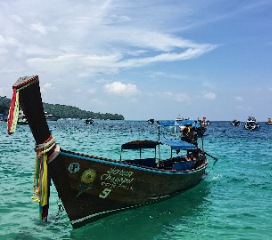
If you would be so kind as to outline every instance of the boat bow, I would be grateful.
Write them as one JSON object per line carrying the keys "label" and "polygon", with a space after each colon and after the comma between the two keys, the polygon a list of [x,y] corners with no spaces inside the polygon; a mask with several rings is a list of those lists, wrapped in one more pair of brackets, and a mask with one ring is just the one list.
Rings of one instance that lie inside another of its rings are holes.
{"label": "boat bow", "polygon": [[55,140],[51,135],[44,113],[43,105],[40,92],[39,81],[37,74],[36,76],[24,77],[19,78],[13,86],[13,93],[8,120],[8,134],[11,134],[15,132],[18,118],[19,108],[19,104],[24,113],[36,142],[35,152],[37,153],[36,160],[34,178],[33,194],[32,199],[35,202],[39,203],[40,217],[43,220],[47,220],[49,204],[50,186],[50,179],[48,167],[48,163],[59,154],[59,148],[56,144]]}

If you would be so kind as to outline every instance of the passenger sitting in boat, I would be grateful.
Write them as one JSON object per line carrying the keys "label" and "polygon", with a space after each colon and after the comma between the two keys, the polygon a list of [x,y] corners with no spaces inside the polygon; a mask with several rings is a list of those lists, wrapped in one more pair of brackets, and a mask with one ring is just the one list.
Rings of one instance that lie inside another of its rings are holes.
{"label": "passenger sitting in boat", "polygon": [[197,150],[193,150],[187,151],[187,155],[186,160],[188,161],[193,160],[197,160],[199,151],[198,152],[198,148]]}

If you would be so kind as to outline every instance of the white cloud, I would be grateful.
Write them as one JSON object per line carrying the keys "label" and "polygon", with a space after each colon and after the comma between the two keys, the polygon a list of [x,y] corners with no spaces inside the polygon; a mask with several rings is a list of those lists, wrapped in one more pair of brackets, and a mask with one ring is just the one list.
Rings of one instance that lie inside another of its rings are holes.
{"label": "white cloud", "polygon": [[175,95],[171,92],[164,92],[163,95],[167,97],[173,97]]}
{"label": "white cloud", "polygon": [[243,97],[237,96],[236,95],[235,100],[239,101],[243,101],[245,99],[241,98]]}
{"label": "white cloud", "polygon": [[203,98],[209,100],[214,100],[216,98],[216,94],[212,92],[207,92],[203,94]]}
{"label": "white cloud", "polygon": [[102,73],[106,74],[111,73],[116,73],[118,70],[115,64],[119,59],[120,56],[116,55],[101,55],[93,54],[95,55],[79,54],[63,54],[59,55],[49,58],[31,58],[27,60],[28,65],[32,68],[41,71],[45,71],[49,73],[54,73],[72,71],[76,75],[82,77],[90,76],[95,74]]}
{"label": "white cloud", "polygon": [[94,54],[65,54],[57,55],[53,57],[48,57],[48,55],[53,53],[53,51],[47,50],[40,48],[36,46],[32,46],[31,48],[24,50],[26,54],[36,54],[43,55],[43,57],[28,58],[27,62],[30,68],[53,73],[69,71],[73,70],[73,72],[78,74],[78,76],[84,77],[89,76],[100,73],[117,73],[120,69],[125,68],[133,68],[147,65],[153,63],[178,61],[185,60],[197,57],[213,49],[213,46],[200,46],[197,48],[192,49],[188,49],[183,52],[178,53],[172,52],[166,53],[156,54],[150,57],[143,57],[144,55],[140,57],[134,58],[135,57],[128,58],[120,52],[121,53],[115,54],[100,54],[102,55]]}
{"label": "white cloud", "polygon": [[214,83],[207,81],[206,81],[202,83],[203,86],[208,88],[211,89],[215,87],[214,84]]}
{"label": "white cloud", "polygon": [[180,93],[176,94],[178,93],[169,92],[165,92],[161,95],[167,98],[168,99],[170,99],[177,102],[188,102],[192,99],[186,94],[184,93]]}
{"label": "white cloud", "polygon": [[193,48],[191,48],[187,46],[187,49],[183,51],[179,52],[175,52],[159,53],[150,57],[134,58],[129,59],[121,62],[118,64],[122,67],[137,67],[147,65],[152,63],[165,62],[169,62],[186,60],[198,57],[214,49],[215,47],[216,46],[208,45],[200,45]]}
{"label": "white cloud", "polygon": [[186,94],[182,93],[175,95],[175,100],[179,102],[185,102],[186,100],[186,102],[190,101],[190,97]]}
{"label": "white cloud", "polygon": [[106,106],[107,104],[107,103],[97,98],[92,98],[94,99],[90,99],[90,106],[97,106],[95,107],[100,106]]}
{"label": "white cloud", "polygon": [[2,96],[3,97],[5,90],[4,92],[4,88],[0,87],[0,98]]}
{"label": "white cloud", "polygon": [[[4,25],[11,26],[0,31],[0,41],[5,41],[5,48],[0,45],[0,51],[8,53],[14,64],[20,64],[32,69],[46,73],[72,72],[78,77],[87,77],[97,74],[117,73],[124,68],[132,68],[146,66],[153,63],[179,61],[195,58],[212,50],[217,46],[209,44],[196,43],[165,31],[160,24],[150,26],[141,24],[144,19],[134,10],[140,9],[137,3],[133,3],[110,1],[95,1],[91,3],[82,2],[74,3],[63,1],[51,5],[49,0],[48,4],[43,3],[39,5],[31,1],[27,4],[16,3],[13,11],[8,11],[9,4],[5,4],[5,11],[10,13],[5,17],[4,11],[0,20],[5,20]],[[149,11],[141,9],[154,25],[160,13],[153,13],[151,17]],[[36,12],[30,12],[27,16],[23,15],[31,4]],[[117,8],[120,3],[125,8]],[[66,9],[59,13],[58,9]],[[163,26],[168,21],[166,17]]]}
{"label": "white cloud", "polygon": [[4,48],[0,48],[0,54],[3,55],[7,53],[8,51]]}
{"label": "white cloud", "polygon": [[19,17],[21,16],[14,14],[12,14],[8,16],[11,20],[21,24],[22,22],[23,24],[23,20],[22,17]]}
{"label": "white cloud", "polygon": [[54,88],[52,84],[53,83],[47,83],[43,84],[40,88],[41,88],[41,92],[45,92],[45,91],[54,89]]}
{"label": "white cloud", "polygon": [[90,88],[86,91],[90,94],[94,94],[96,91],[96,89],[94,88]]}
{"label": "white cloud", "polygon": [[30,29],[34,31],[36,31],[41,34],[43,35],[47,34],[47,30],[45,26],[40,23],[34,23],[36,24],[31,24]]}
{"label": "white cloud", "polygon": [[128,83],[129,84],[125,84],[121,82],[112,82],[114,83],[107,84],[104,86],[104,90],[109,93],[115,94],[116,95],[133,96],[139,94],[140,92],[136,85]]}
{"label": "white cloud", "polygon": [[74,89],[73,92],[76,92],[74,93],[78,94],[82,93],[82,89],[78,88]]}
{"label": "white cloud", "polygon": [[13,47],[21,46],[20,45],[20,43],[14,38],[9,36],[7,37],[2,36],[4,35],[0,35],[0,46]]}

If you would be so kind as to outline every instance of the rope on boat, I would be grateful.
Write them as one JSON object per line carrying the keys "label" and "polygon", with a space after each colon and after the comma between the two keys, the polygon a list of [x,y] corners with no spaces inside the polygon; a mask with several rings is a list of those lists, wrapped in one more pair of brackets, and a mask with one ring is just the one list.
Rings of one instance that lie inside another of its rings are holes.
{"label": "rope on boat", "polygon": [[[34,202],[39,203],[39,207],[40,211],[39,210],[41,220],[47,220],[49,204],[50,186],[50,177],[48,173],[48,165],[49,161],[56,157],[59,153],[59,148],[56,144],[55,139],[51,136],[43,143],[35,146],[35,150],[37,154],[36,156],[34,176],[33,183],[33,193],[32,197],[31,197]],[[53,152],[49,154],[48,158],[48,153],[52,150]]]}

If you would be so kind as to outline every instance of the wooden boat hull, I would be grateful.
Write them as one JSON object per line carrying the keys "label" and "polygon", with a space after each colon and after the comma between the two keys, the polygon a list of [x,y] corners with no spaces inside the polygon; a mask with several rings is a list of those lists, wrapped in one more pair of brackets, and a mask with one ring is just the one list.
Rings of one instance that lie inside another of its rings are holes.
{"label": "wooden boat hull", "polygon": [[184,172],[179,172],[154,169],[125,164],[120,161],[111,160],[69,152],[61,150],[60,154],[49,164],[51,176],[68,215],[74,228],[79,227],[88,223],[118,212],[128,209],[138,207],[171,197],[173,195],[188,189],[198,184],[205,176],[205,170],[208,164],[207,163],[197,170]]}

